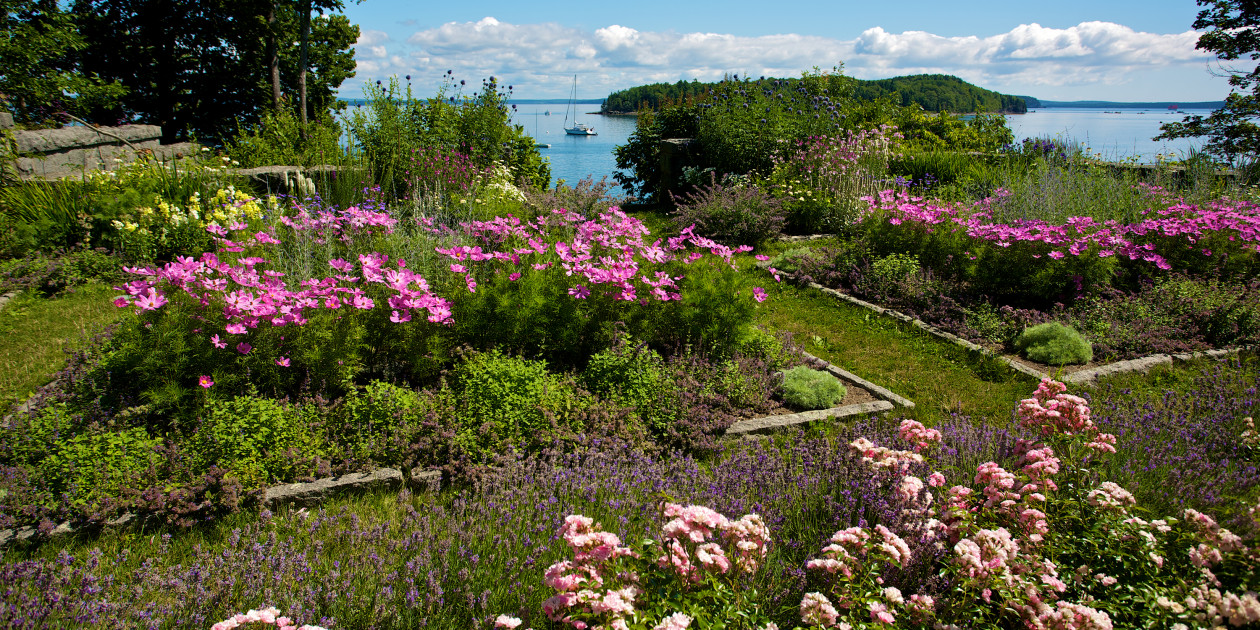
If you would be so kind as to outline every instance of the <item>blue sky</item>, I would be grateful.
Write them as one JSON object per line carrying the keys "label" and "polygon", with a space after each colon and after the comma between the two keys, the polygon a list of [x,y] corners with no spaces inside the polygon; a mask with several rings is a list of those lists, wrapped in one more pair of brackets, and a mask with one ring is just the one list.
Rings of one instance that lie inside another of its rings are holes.
{"label": "blue sky", "polygon": [[931,72],[957,75],[984,88],[1052,100],[1220,100],[1229,90],[1212,55],[1194,49],[1198,36],[1191,28],[1199,7],[1191,0],[1064,0],[1038,3],[980,0],[966,3],[736,0],[726,2],[645,0],[634,2],[418,2],[402,0],[349,0],[345,12],[363,31],[356,48],[358,75],[341,86],[342,97],[361,97],[363,83],[410,75],[418,96],[432,95],[448,70],[474,87],[491,74],[512,85],[519,98],[566,98],[576,73],[582,98],[600,98],[617,89],[659,81],[714,80],[726,73],[793,77],[815,66],[828,69],[843,61],[845,74],[868,79]]}

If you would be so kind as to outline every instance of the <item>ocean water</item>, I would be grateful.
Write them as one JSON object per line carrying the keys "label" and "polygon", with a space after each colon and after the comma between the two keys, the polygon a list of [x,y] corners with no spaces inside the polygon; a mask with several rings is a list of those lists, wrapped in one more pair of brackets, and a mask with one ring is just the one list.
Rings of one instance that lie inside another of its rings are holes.
{"label": "ocean water", "polygon": [[[1211,110],[1184,110],[1180,111],[1128,109],[1115,111],[1084,108],[1051,108],[1037,110],[1021,115],[1008,115],[1007,120],[1018,142],[1025,138],[1051,138],[1061,141],[1078,143],[1108,160],[1121,160],[1136,156],[1140,162],[1153,163],[1162,155],[1180,158],[1202,145],[1201,141],[1193,139],[1157,142],[1150,139],[1159,134],[1160,123],[1180,121],[1184,113],[1207,114]],[[552,105],[520,105],[513,121],[541,143],[549,143],[551,148],[539,150],[551,162],[553,181],[563,179],[573,185],[586,175],[598,180],[605,175],[611,180],[616,169],[613,148],[626,142],[635,129],[635,118],[628,116],[602,116],[594,114],[580,114],[579,120],[595,127],[599,135],[591,137],[567,136],[564,132],[564,104]]]}
{"label": "ocean water", "polygon": [[1121,160],[1136,156],[1140,162],[1149,163],[1157,161],[1160,154],[1176,159],[1186,156],[1191,150],[1199,148],[1203,143],[1196,139],[1182,139],[1170,141],[1153,141],[1153,137],[1159,134],[1159,124],[1180,121],[1186,113],[1206,115],[1212,110],[1183,110],[1176,112],[1167,110],[1139,109],[1106,110],[1089,108],[1044,108],[1030,111],[1026,114],[1006,116],[1008,124],[1018,141],[1024,138],[1049,138],[1077,143],[1109,160]]}
{"label": "ocean water", "polygon": [[561,179],[574,186],[583,178],[591,177],[596,181],[606,176],[612,184],[612,175],[616,170],[613,147],[625,144],[635,129],[636,120],[635,116],[603,116],[584,112],[598,110],[598,105],[579,105],[577,120],[595,128],[596,136],[572,136],[565,133],[565,103],[551,104],[519,104],[512,118],[514,124],[518,124],[539,143],[551,146],[539,149],[541,155],[550,162],[553,185]]}
{"label": "ocean water", "polygon": [[[1007,115],[1007,120],[1018,142],[1024,138],[1047,138],[1078,143],[1110,160],[1121,160],[1136,156],[1140,162],[1155,162],[1160,154],[1179,158],[1202,145],[1201,141],[1193,139],[1157,142],[1150,139],[1159,134],[1160,123],[1180,121],[1184,113],[1206,115],[1211,110],[1182,110],[1178,112],[1148,109],[1041,108],[1022,115]],[[632,116],[603,116],[589,112],[599,109],[595,104],[578,105],[577,120],[595,128],[597,136],[570,136],[564,132],[566,103],[518,104],[511,122],[521,125],[527,134],[548,148],[539,148],[541,155],[551,163],[552,185],[561,179],[573,186],[586,176],[596,180],[606,176],[611,184],[616,168],[613,148],[626,143],[634,131],[636,119]]]}

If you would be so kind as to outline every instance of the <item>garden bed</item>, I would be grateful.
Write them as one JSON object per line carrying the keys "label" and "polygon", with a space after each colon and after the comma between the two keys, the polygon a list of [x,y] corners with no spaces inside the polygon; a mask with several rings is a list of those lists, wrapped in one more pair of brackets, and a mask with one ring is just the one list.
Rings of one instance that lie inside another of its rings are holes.
{"label": "garden bed", "polygon": [[1003,352],[1003,346],[992,342],[977,343],[961,337],[903,313],[868,302],[834,289],[811,282],[807,286],[827,294],[884,316],[911,324],[940,339],[978,353],[995,358],[1015,371],[1039,380],[1049,378],[1076,383],[1092,381],[1102,376],[1131,372],[1145,372],[1158,365],[1169,365],[1176,361],[1189,361],[1205,358],[1221,359],[1238,353],[1240,348],[1219,349],[1173,354],[1158,353],[1146,356],[1110,362],[1095,361],[1080,365],[1056,366],[1036,362],[1017,355]]}

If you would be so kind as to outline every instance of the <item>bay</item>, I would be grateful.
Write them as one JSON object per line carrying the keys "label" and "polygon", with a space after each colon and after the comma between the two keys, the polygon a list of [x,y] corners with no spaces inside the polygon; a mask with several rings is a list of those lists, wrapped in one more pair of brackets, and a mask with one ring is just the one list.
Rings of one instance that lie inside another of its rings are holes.
{"label": "bay", "polygon": [[[1174,159],[1184,158],[1203,144],[1198,138],[1154,142],[1161,123],[1180,121],[1185,113],[1207,115],[1211,110],[1187,109],[1173,111],[1162,109],[1124,108],[1108,109],[1059,107],[1031,110],[1025,114],[1005,116],[1018,143],[1025,138],[1049,138],[1057,141],[1077,143],[1107,160],[1135,159],[1144,163],[1155,163],[1161,155]],[[626,143],[635,129],[636,118],[632,116],[607,116],[584,112],[599,108],[593,104],[579,105],[577,120],[596,128],[597,136],[571,136],[564,132],[566,101],[518,103],[510,119],[539,143],[550,147],[538,149],[551,166],[552,186],[561,180],[572,186],[587,176],[598,182],[604,176],[612,183],[616,168],[613,148]]]}
{"label": "bay", "polygon": [[606,116],[583,112],[582,107],[597,109],[597,105],[579,106],[578,121],[594,127],[597,136],[570,136],[564,132],[566,103],[518,104],[511,121],[522,126],[526,133],[542,144],[551,146],[539,149],[541,155],[550,162],[553,186],[561,179],[573,187],[583,178],[590,177],[596,181],[608,176],[610,185],[616,168],[613,150],[616,146],[625,144],[635,129],[636,116]]}
{"label": "bay", "polygon": [[1157,162],[1161,154],[1174,160],[1186,157],[1203,145],[1199,139],[1182,139],[1167,141],[1153,141],[1153,137],[1159,134],[1159,124],[1182,121],[1184,113],[1206,115],[1212,110],[1180,110],[1124,108],[1106,110],[1091,108],[1065,108],[1038,108],[1025,114],[1005,116],[1018,142],[1025,138],[1048,138],[1060,141],[1077,143],[1106,160],[1119,161],[1134,158],[1143,163]]}

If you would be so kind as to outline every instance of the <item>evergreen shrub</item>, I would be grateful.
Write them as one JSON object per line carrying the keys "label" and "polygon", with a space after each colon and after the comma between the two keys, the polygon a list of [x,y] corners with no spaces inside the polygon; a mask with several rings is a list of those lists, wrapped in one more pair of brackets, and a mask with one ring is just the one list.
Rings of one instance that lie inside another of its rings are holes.
{"label": "evergreen shrub", "polygon": [[846,389],[836,377],[824,371],[812,369],[806,366],[799,366],[783,372],[783,399],[791,407],[807,410],[824,409],[832,407],[839,403],[847,393]]}
{"label": "evergreen shrub", "polygon": [[1066,326],[1057,322],[1048,322],[1025,329],[1014,341],[1015,348],[1021,356],[1030,360],[1052,365],[1085,364],[1093,359],[1092,344],[1073,328]]}

